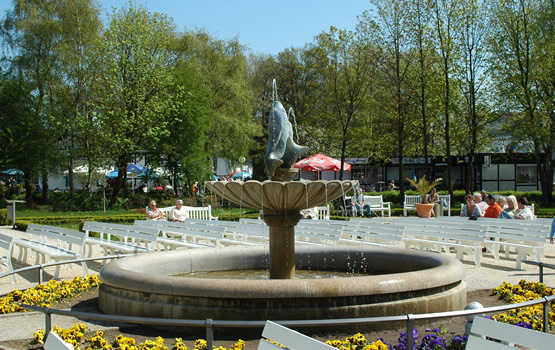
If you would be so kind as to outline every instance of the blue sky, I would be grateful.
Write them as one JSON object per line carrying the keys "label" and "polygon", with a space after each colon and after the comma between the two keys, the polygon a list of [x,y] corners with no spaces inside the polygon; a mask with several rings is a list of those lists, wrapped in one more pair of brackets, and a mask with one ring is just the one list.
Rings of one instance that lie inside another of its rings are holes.
{"label": "blue sky", "polygon": [[[364,11],[372,8],[368,0],[277,0],[273,1],[261,0],[135,0],[136,4],[145,6],[149,11],[164,13],[174,18],[175,22],[179,30],[190,30],[203,28],[212,35],[220,39],[231,39],[237,36],[240,43],[251,49],[254,53],[275,54],[287,48],[294,47],[302,47],[306,44],[313,42],[314,37],[323,31],[328,31],[332,25],[341,29],[354,30],[358,21],[357,17]],[[98,0],[104,8],[104,12],[111,11],[112,7],[120,8],[128,5],[128,0]],[[11,0],[1,0],[0,5],[0,14],[11,8]]]}

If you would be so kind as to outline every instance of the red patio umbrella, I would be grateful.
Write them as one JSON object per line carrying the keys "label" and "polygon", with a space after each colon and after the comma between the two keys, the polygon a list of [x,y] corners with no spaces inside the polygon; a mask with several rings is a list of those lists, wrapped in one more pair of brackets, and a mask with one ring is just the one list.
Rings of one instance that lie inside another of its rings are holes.
{"label": "red patio umbrella", "polygon": [[[299,161],[292,166],[298,168],[302,171],[339,171],[341,166],[341,161],[322,154],[317,154],[306,158]],[[344,170],[351,170],[351,165],[347,163],[344,163]]]}

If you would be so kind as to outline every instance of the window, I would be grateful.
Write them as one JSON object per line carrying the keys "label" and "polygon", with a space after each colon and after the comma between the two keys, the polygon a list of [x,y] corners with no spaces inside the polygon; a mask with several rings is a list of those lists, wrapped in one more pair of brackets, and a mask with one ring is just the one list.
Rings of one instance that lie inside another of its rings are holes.
{"label": "window", "polygon": [[536,184],[537,180],[536,167],[532,165],[517,165],[516,170],[516,180],[517,184]]}

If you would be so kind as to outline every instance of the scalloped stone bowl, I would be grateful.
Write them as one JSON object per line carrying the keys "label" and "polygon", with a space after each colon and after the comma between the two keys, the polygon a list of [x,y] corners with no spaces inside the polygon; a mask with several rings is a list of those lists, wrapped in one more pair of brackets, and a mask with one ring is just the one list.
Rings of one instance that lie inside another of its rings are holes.
{"label": "scalloped stone bowl", "polygon": [[261,182],[252,180],[246,182],[238,181],[234,182],[218,181],[211,181],[204,183],[210,190],[221,197],[241,206],[259,210],[282,211],[297,211],[307,208],[324,205],[328,202],[340,197],[352,190],[354,182],[334,180],[330,181],[321,180],[308,182],[302,181],[290,181],[286,182],[276,181],[267,181]]}

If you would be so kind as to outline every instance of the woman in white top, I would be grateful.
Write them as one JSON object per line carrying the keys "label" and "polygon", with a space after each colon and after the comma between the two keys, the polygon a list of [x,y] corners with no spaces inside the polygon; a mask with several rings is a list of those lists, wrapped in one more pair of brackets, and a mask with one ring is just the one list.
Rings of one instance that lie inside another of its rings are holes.
{"label": "woman in white top", "polygon": [[183,202],[182,200],[178,200],[177,199],[175,208],[172,208],[170,212],[170,221],[185,222],[185,220],[189,218],[187,210],[183,207]]}

